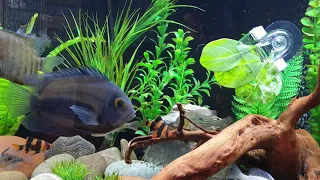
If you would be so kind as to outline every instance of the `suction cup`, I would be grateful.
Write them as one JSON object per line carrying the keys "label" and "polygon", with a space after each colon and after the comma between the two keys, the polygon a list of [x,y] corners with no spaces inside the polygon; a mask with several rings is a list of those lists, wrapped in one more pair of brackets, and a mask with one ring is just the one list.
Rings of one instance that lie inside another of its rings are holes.
{"label": "suction cup", "polygon": [[269,25],[265,30],[268,32],[279,29],[283,29],[290,33],[292,36],[294,41],[292,47],[291,47],[283,58],[287,63],[292,57],[296,55],[298,51],[300,51],[303,45],[303,40],[302,42],[303,36],[300,29],[293,23],[292,22],[281,20],[283,21],[277,21]]}

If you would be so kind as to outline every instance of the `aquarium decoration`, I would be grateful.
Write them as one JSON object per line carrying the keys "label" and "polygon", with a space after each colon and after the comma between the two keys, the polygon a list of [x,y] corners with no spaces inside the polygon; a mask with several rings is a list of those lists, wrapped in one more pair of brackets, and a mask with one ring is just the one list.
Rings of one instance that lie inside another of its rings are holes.
{"label": "aquarium decoration", "polygon": [[[153,121],[158,115],[165,115],[169,113],[173,106],[178,102],[185,104],[189,103],[202,105],[202,93],[210,97],[210,93],[211,85],[215,83],[215,78],[207,71],[207,78],[202,83],[194,77],[194,72],[189,66],[195,63],[194,58],[188,57],[191,49],[188,43],[194,39],[181,29],[173,32],[167,32],[167,30],[169,23],[161,23],[157,28],[157,41],[153,40],[155,44],[155,50],[153,51],[147,50],[144,54],[145,60],[138,63],[137,79],[138,79],[140,83],[128,92],[132,99],[138,102],[139,106],[137,108],[142,114],[143,117]],[[172,43],[166,39],[171,35],[175,35],[172,39]],[[164,93],[166,89],[170,89],[172,91],[169,95]],[[136,133],[145,135],[144,131],[139,131]],[[149,132],[146,126],[142,128],[147,132]]]}
{"label": "aquarium decoration", "polygon": [[[318,74],[318,70],[320,54],[320,28],[319,24],[320,20],[320,15],[319,11],[320,5],[320,0],[313,0],[309,2],[309,6],[306,11],[305,16],[300,20],[303,26],[302,31],[304,35],[303,41],[304,43],[304,52],[307,56],[309,60],[306,66],[308,68],[306,76],[306,80],[307,88],[312,92],[315,88],[317,82]],[[310,111],[310,117],[308,122],[311,127],[311,131],[314,137],[320,145],[320,107],[316,107]]]}
{"label": "aquarium decoration", "polygon": [[32,32],[33,28],[38,16],[38,13],[35,13],[32,17],[30,21],[27,26],[26,33],[26,34],[30,34]]}
{"label": "aquarium decoration", "polygon": [[[49,56],[55,56],[65,50],[66,50],[73,60],[69,62],[66,66],[69,67],[73,65],[91,67],[95,68],[106,74],[109,79],[114,82],[123,90],[127,93],[137,70],[137,67],[134,61],[137,50],[138,52],[139,44],[135,49],[128,63],[124,63],[123,55],[132,44],[137,41],[144,42],[139,38],[162,21],[178,24],[184,26],[175,21],[167,20],[167,17],[174,12],[177,7],[190,7],[197,8],[197,7],[185,5],[176,5],[176,0],[153,0],[150,6],[144,13],[140,15],[138,10],[131,10],[132,0],[129,0],[124,6],[122,10],[117,13],[118,14],[112,28],[107,16],[101,28],[97,17],[90,17],[87,15],[79,15],[79,22],[73,17],[76,33],[74,33],[70,23],[67,21],[66,31],[70,39],[66,43],[62,39],[57,38],[61,45],[49,53]],[[92,23],[94,28],[89,27],[89,23]]]}
{"label": "aquarium decoration", "polygon": [[[284,29],[279,29],[273,30],[267,33],[262,26],[260,26],[253,29],[238,41],[226,38],[224,38],[211,42],[204,47],[200,59],[201,65],[210,70],[215,72],[215,78],[220,85],[229,88],[235,88],[238,96],[240,96],[250,103],[256,102],[267,103],[276,97],[280,92],[282,84],[280,73],[287,65],[283,57],[288,54],[288,51],[292,51],[294,37],[293,39],[291,32],[289,32]],[[294,26],[287,22],[281,22],[281,24],[288,24],[289,27]]]}
{"label": "aquarium decoration", "polygon": [[[280,92],[276,97],[269,102],[265,104],[253,99],[250,101],[252,102],[256,101],[256,103],[248,103],[245,98],[241,96],[241,92],[237,92],[243,88],[236,89],[236,94],[232,103],[232,110],[235,116],[235,119],[238,120],[243,118],[249,114],[256,114],[263,115],[270,118],[277,119],[282,112],[283,112],[290,102],[292,98],[297,95],[301,84],[303,67],[304,56],[301,53],[288,62],[288,67],[284,69],[281,73],[282,85]],[[243,89],[244,94],[251,91],[251,89]],[[260,95],[250,97],[256,99],[260,98]]]}

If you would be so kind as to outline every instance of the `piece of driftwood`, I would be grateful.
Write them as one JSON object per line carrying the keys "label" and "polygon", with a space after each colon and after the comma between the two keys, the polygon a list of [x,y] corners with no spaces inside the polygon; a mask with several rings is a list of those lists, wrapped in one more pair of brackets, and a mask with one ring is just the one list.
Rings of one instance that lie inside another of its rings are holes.
{"label": "piece of driftwood", "polygon": [[[126,155],[127,162],[130,162],[129,158],[132,150],[137,147],[144,146],[170,140],[194,141],[202,145],[194,150],[178,158],[165,167],[156,175],[151,180],[178,180],[182,179],[189,180],[203,180],[216,173],[245,155],[253,157],[258,156],[263,157],[269,165],[271,175],[278,180],[294,180],[299,179],[320,180],[320,149],[318,144],[306,130],[296,130],[295,126],[302,115],[320,104],[320,79],[318,76],[318,82],[314,92],[307,96],[293,99],[285,111],[280,116],[277,121],[260,115],[249,115],[231,125],[218,133],[208,133],[201,130],[192,132],[183,130],[183,124],[180,125],[174,132],[172,137],[167,137],[155,139],[144,139],[141,144],[139,140],[144,137],[132,140],[129,144],[129,149]],[[259,152],[255,154],[254,151]]]}

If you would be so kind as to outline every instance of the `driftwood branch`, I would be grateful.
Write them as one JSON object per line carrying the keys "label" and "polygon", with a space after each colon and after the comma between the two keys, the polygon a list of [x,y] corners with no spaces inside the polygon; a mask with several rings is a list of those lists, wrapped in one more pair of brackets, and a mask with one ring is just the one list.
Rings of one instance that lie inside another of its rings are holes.
{"label": "driftwood branch", "polygon": [[277,180],[298,179],[320,179],[320,147],[306,130],[295,130],[295,126],[299,119],[302,115],[320,104],[320,79],[318,76],[318,82],[314,91],[308,96],[293,99],[285,111],[282,113],[277,121],[260,115],[249,115],[231,125],[215,135],[207,133],[201,130],[192,132],[183,130],[181,126],[177,127],[182,131],[173,131],[173,137],[154,139],[149,139],[139,144],[139,140],[134,140],[130,142],[128,151],[126,157],[128,159],[132,150],[136,147],[143,146],[169,140],[183,140],[200,142],[204,143],[200,147],[184,155],[173,161],[152,178],[154,180],[161,180],[168,179],[172,180],[181,179],[205,179],[229,165],[250,152],[259,150],[261,156],[263,156],[268,163],[271,175]]}
{"label": "driftwood branch", "polygon": [[[185,119],[184,113],[185,113],[183,109],[181,104],[177,104],[180,112],[180,121],[178,126],[176,130],[172,131],[171,132],[169,137],[152,138],[152,136],[147,136],[137,137],[131,140],[128,145],[129,147],[125,154],[125,162],[129,164],[130,162],[131,164],[130,156],[133,150],[139,147],[145,147],[154,144],[167,141],[178,140],[187,142],[190,141],[197,142],[196,148],[204,142],[210,139],[215,135],[219,133],[219,129],[218,131],[208,131],[204,130],[192,131],[188,131],[184,129],[183,130],[184,124],[184,117]],[[202,129],[200,126],[193,122],[192,123],[192,124],[196,124],[196,126],[201,128]]]}

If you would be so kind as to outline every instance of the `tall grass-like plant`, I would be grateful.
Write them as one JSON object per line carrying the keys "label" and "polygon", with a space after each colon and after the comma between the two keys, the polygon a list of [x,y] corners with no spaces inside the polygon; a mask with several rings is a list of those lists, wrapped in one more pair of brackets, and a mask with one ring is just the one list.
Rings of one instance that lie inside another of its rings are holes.
{"label": "tall grass-like plant", "polygon": [[[143,40],[139,40],[142,36],[144,34],[158,24],[163,21],[174,23],[176,22],[167,20],[167,17],[179,7],[194,7],[190,6],[176,5],[176,0],[152,0],[151,4],[147,10],[141,15],[138,10],[131,10],[132,0],[128,0],[121,11],[117,13],[116,19],[113,28],[111,28],[107,16],[102,26],[100,26],[97,17],[91,17],[86,14],[82,16],[80,12],[78,23],[72,15],[76,30],[76,33],[74,33],[69,22],[67,21],[66,31],[69,37],[69,40],[65,42],[61,39],[57,38],[61,45],[52,51],[48,56],[54,56],[65,50],[71,55],[73,62],[69,62],[68,67],[73,63],[79,66],[93,67],[100,70],[102,73],[106,74],[108,78],[126,92],[130,89],[133,78],[137,69],[134,59],[138,49]],[[141,41],[133,53],[129,61],[126,64],[123,56],[127,49],[137,40]],[[89,25],[93,23],[93,28]]]}

